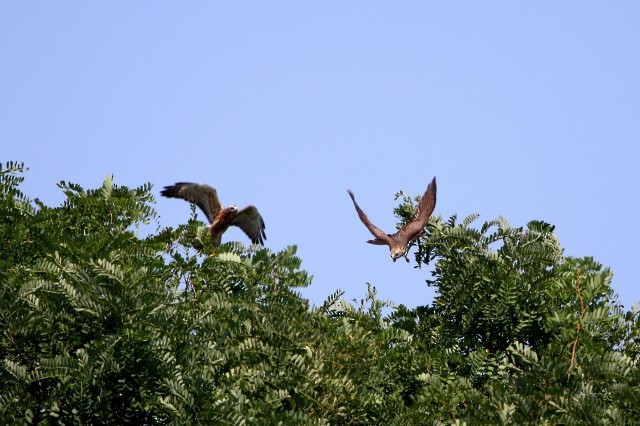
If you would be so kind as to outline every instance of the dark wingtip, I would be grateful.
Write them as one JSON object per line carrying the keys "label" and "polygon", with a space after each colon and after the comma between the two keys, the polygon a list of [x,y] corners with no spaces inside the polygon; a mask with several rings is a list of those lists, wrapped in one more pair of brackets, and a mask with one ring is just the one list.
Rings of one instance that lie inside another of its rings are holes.
{"label": "dark wingtip", "polygon": [[252,243],[254,244],[258,244],[264,247],[264,243],[267,239],[265,229],[266,227],[264,222],[262,219],[262,227],[259,232],[258,236],[256,238],[252,239]]}
{"label": "dark wingtip", "polygon": [[160,191],[160,195],[170,198],[182,198],[177,196],[176,197],[177,192],[184,186],[194,184],[191,182],[177,182],[172,185],[168,185],[164,187],[164,189]]}
{"label": "dark wingtip", "polygon": [[160,191],[160,195],[167,197],[169,197],[171,192],[174,187],[174,186],[170,185],[172,186],[165,186],[163,190]]}
{"label": "dark wingtip", "polygon": [[434,198],[437,194],[437,188],[436,179],[435,175],[427,188],[427,192],[431,192],[432,191],[434,195]]}
{"label": "dark wingtip", "polygon": [[180,182],[179,182],[172,185],[163,186],[165,187],[160,192],[161,195],[167,197],[173,197],[174,194],[178,187],[184,183]]}

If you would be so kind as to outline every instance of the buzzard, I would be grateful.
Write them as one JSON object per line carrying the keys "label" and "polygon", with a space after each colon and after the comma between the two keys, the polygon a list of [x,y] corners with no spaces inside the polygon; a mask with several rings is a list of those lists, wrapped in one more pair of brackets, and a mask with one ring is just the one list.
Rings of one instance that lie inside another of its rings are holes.
{"label": "buzzard", "polygon": [[375,239],[366,242],[376,245],[388,245],[390,249],[390,254],[394,262],[400,257],[405,255],[408,249],[408,243],[424,234],[424,229],[436,204],[436,180],[435,176],[429,185],[420,201],[414,214],[411,218],[399,231],[392,235],[384,232],[371,223],[366,215],[360,208],[355,200],[354,194],[349,189],[348,191],[360,219],[370,232],[374,235]]}
{"label": "buzzard", "polygon": [[166,187],[161,191],[161,195],[169,198],[180,198],[196,205],[204,212],[210,224],[210,233],[214,245],[220,246],[222,234],[232,225],[239,226],[250,239],[253,244],[263,245],[266,238],[264,221],[255,206],[250,205],[240,210],[234,204],[224,209],[218,198],[216,189],[209,185],[184,182],[179,182]]}

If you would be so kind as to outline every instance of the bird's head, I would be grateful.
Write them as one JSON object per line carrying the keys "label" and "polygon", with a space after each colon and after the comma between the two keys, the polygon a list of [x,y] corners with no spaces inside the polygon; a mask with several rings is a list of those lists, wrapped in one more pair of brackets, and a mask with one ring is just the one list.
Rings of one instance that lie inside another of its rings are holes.
{"label": "bird's head", "polygon": [[223,210],[224,216],[228,218],[227,220],[232,220],[238,213],[238,207],[235,205],[231,205],[229,206]]}
{"label": "bird's head", "polygon": [[394,262],[399,258],[405,255],[407,251],[407,248],[403,246],[404,247],[393,247],[390,249],[390,253],[391,257]]}

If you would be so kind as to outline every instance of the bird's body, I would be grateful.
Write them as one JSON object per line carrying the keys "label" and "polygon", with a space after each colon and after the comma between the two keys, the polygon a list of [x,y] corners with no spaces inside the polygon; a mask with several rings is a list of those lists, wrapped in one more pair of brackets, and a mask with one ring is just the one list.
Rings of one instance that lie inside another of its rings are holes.
{"label": "bird's body", "polygon": [[354,194],[349,190],[348,191],[360,219],[375,238],[366,242],[376,245],[388,245],[393,261],[407,253],[409,243],[422,235],[429,218],[435,207],[437,189],[435,176],[428,186],[422,198],[418,204],[416,211],[409,221],[395,234],[387,234],[371,223],[366,215],[360,208],[355,200]]}
{"label": "bird's body", "polygon": [[231,207],[226,208],[222,209],[215,218],[213,222],[210,226],[210,232],[216,246],[220,245],[221,241],[221,236],[231,225],[238,212],[237,208]]}
{"label": "bird's body", "polygon": [[185,182],[179,182],[173,185],[167,186],[161,191],[161,195],[170,198],[180,198],[197,205],[207,217],[210,224],[209,228],[213,244],[219,246],[221,242],[221,235],[232,225],[237,226],[243,230],[253,243],[263,245],[266,238],[264,220],[255,206],[250,205],[240,210],[234,204],[224,209],[218,198],[216,189],[208,185]]}

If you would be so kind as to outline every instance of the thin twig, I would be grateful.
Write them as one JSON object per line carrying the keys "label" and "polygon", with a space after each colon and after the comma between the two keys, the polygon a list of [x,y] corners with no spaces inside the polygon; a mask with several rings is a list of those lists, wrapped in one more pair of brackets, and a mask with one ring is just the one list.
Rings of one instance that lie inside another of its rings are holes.
{"label": "thin twig", "polygon": [[582,321],[586,313],[584,306],[583,298],[581,293],[580,278],[580,271],[577,271],[575,279],[575,284],[579,302],[580,302],[580,316],[577,322],[576,327],[576,336],[572,346],[572,352],[570,362],[570,368],[573,366],[575,359],[576,352],[580,334],[582,331]]}

